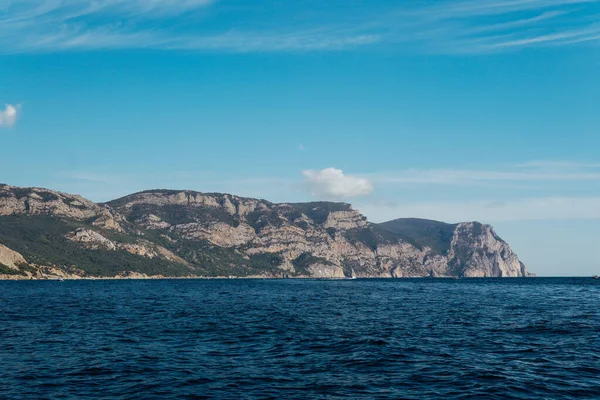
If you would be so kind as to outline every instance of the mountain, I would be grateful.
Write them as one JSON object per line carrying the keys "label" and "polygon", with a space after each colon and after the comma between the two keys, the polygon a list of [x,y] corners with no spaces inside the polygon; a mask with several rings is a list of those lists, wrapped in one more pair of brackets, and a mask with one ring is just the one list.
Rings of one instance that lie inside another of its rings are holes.
{"label": "mountain", "polygon": [[528,277],[525,266],[490,226],[474,222],[453,224],[417,219],[400,219],[380,224],[371,223],[347,203],[320,202],[279,204],[227,194],[169,190],[154,190],[137,193],[103,204],[94,203],[80,196],[39,188],[23,188],[0,184],[0,277],[7,279],[62,277],[317,277],[412,277],[435,276],[460,277]]}

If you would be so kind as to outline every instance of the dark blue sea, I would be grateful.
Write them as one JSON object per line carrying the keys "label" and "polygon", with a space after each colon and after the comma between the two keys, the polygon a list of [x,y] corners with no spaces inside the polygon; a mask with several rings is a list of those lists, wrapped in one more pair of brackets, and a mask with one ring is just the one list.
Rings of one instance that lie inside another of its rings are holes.
{"label": "dark blue sea", "polygon": [[600,399],[600,281],[589,278],[534,278],[530,279],[261,280],[198,280],[52,281],[0,282],[0,399],[320,399],[470,399]]}

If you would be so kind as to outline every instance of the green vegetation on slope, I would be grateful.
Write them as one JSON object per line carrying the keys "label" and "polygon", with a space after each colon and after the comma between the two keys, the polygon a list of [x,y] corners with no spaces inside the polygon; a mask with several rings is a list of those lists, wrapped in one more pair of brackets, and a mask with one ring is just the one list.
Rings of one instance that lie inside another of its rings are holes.
{"label": "green vegetation on slope", "polygon": [[397,243],[399,238],[399,237],[391,232],[381,229],[376,224],[369,224],[368,226],[361,228],[351,229],[344,232],[344,235],[347,240],[352,243],[361,242],[372,250],[375,250],[379,244],[386,243],[384,244]]}
{"label": "green vegetation on slope", "polygon": [[13,269],[4,264],[0,263],[0,275],[22,275],[22,272],[18,270]]}
{"label": "green vegetation on slope", "polygon": [[150,214],[156,215],[165,221],[171,224],[182,224],[194,222],[203,222],[216,220],[236,226],[239,222],[230,214],[221,208],[205,207],[192,207],[185,205],[163,205],[145,204],[142,203],[133,205],[126,215],[129,220],[135,221],[144,216]]}
{"label": "green vegetation on slope", "polygon": [[108,250],[89,250],[77,243],[73,243],[65,238],[66,234],[84,225],[78,222],[47,216],[26,216],[14,215],[0,217],[0,243],[23,255],[28,262],[40,265],[53,265],[59,267],[76,267],[93,276],[113,276],[124,271],[132,271],[151,275],[160,274],[168,276],[181,276],[190,275],[190,270],[184,265],[157,258],[151,259],[131,254],[123,250],[112,251]]}
{"label": "green vegetation on slope", "polygon": [[445,254],[449,249],[456,225],[436,221],[412,218],[403,218],[379,224],[375,224],[380,228],[400,236],[401,238],[405,238],[419,245],[419,247],[426,246],[441,254]]}
{"label": "green vegetation on slope", "polygon": [[346,203],[320,202],[309,202],[307,203],[294,203],[290,204],[294,209],[304,214],[318,224],[322,224],[326,222],[330,212],[343,211],[347,211],[351,210],[351,205]]}
{"label": "green vegetation on slope", "polygon": [[[189,240],[173,235],[168,238],[169,232],[165,230],[145,230],[141,238],[166,248],[184,259],[190,266],[160,258],[149,258],[132,254],[124,250],[94,250],[85,248],[79,243],[74,243],[65,238],[65,235],[80,227],[92,228],[84,223],[50,216],[32,216],[15,215],[0,217],[0,243],[22,254],[28,262],[40,265],[54,266],[67,270],[74,268],[82,269],[88,276],[113,276],[125,271],[144,273],[150,275],[179,276],[248,276],[268,273],[277,274],[282,272],[276,267],[282,263],[280,254],[257,254],[247,258],[234,249],[216,246],[207,241]],[[119,243],[133,243],[141,237],[112,231],[100,231],[109,239]],[[7,267],[0,270],[13,274],[23,274]]]}

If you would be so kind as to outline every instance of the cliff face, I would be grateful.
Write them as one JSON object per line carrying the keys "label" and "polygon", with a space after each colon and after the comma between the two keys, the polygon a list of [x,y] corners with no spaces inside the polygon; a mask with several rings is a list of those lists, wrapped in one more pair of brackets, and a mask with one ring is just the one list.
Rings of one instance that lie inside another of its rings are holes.
{"label": "cliff face", "polygon": [[92,225],[101,228],[107,228],[122,231],[118,221],[122,217],[113,215],[108,207],[98,205],[80,196],[39,188],[22,188],[0,184],[0,216],[19,215],[53,215],[59,217],[63,217],[78,221],[91,221]]}
{"label": "cliff face", "polygon": [[460,274],[466,277],[513,277],[528,276],[525,267],[504,241],[497,236],[492,227],[475,223],[462,223],[457,225],[452,240],[449,256],[450,263],[455,265],[459,268]]}
{"label": "cliff face", "polygon": [[0,265],[13,270],[18,270],[20,265],[26,264],[26,261],[22,255],[0,244]]}
{"label": "cliff face", "polygon": [[[348,204],[323,202],[290,204],[276,204],[263,200],[244,198],[227,194],[204,194],[195,192],[158,190],[138,193],[104,204],[96,204],[80,197],[38,188],[23,189],[4,185],[0,187],[0,243],[20,252],[30,264],[48,266],[80,276],[125,276],[132,273],[151,275],[180,276],[229,276],[394,277],[443,276],[485,277],[492,276],[527,276],[525,268],[507,244],[498,237],[490,226],[474,223],[452,225],[431,221],[408,219],[374,225]],[[11,237],[9,226],[18,227]]]}
{"label": "cliff face", "polygon": [[525,266],[521,263],[508,244],[497,235],[491,226],[475,222],[452,224],[447,224],[436,221],[413,219],[400,219],[381,224],[380,226],[414,243],[427,251],[430,256],[430,260],[436,260],[431,265],[430,272],[432,276],[496,277],[521,277],[528,276]]}

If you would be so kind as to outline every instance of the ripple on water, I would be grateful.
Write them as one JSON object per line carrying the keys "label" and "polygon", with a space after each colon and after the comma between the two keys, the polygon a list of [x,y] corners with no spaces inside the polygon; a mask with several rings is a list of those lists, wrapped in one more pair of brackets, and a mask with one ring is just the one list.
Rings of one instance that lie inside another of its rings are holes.
{"label": "ripple on water", "polygon": [[523,280],[440,280],[436,279],[390,280],[214,280],[15,282],[0,282],[0,392],[2,399],[43,398],[243,398],[449,398],[525,399],[532,398],[600,398],[600,318],[597,305],[600,285],[585,279],[539,279]]}

